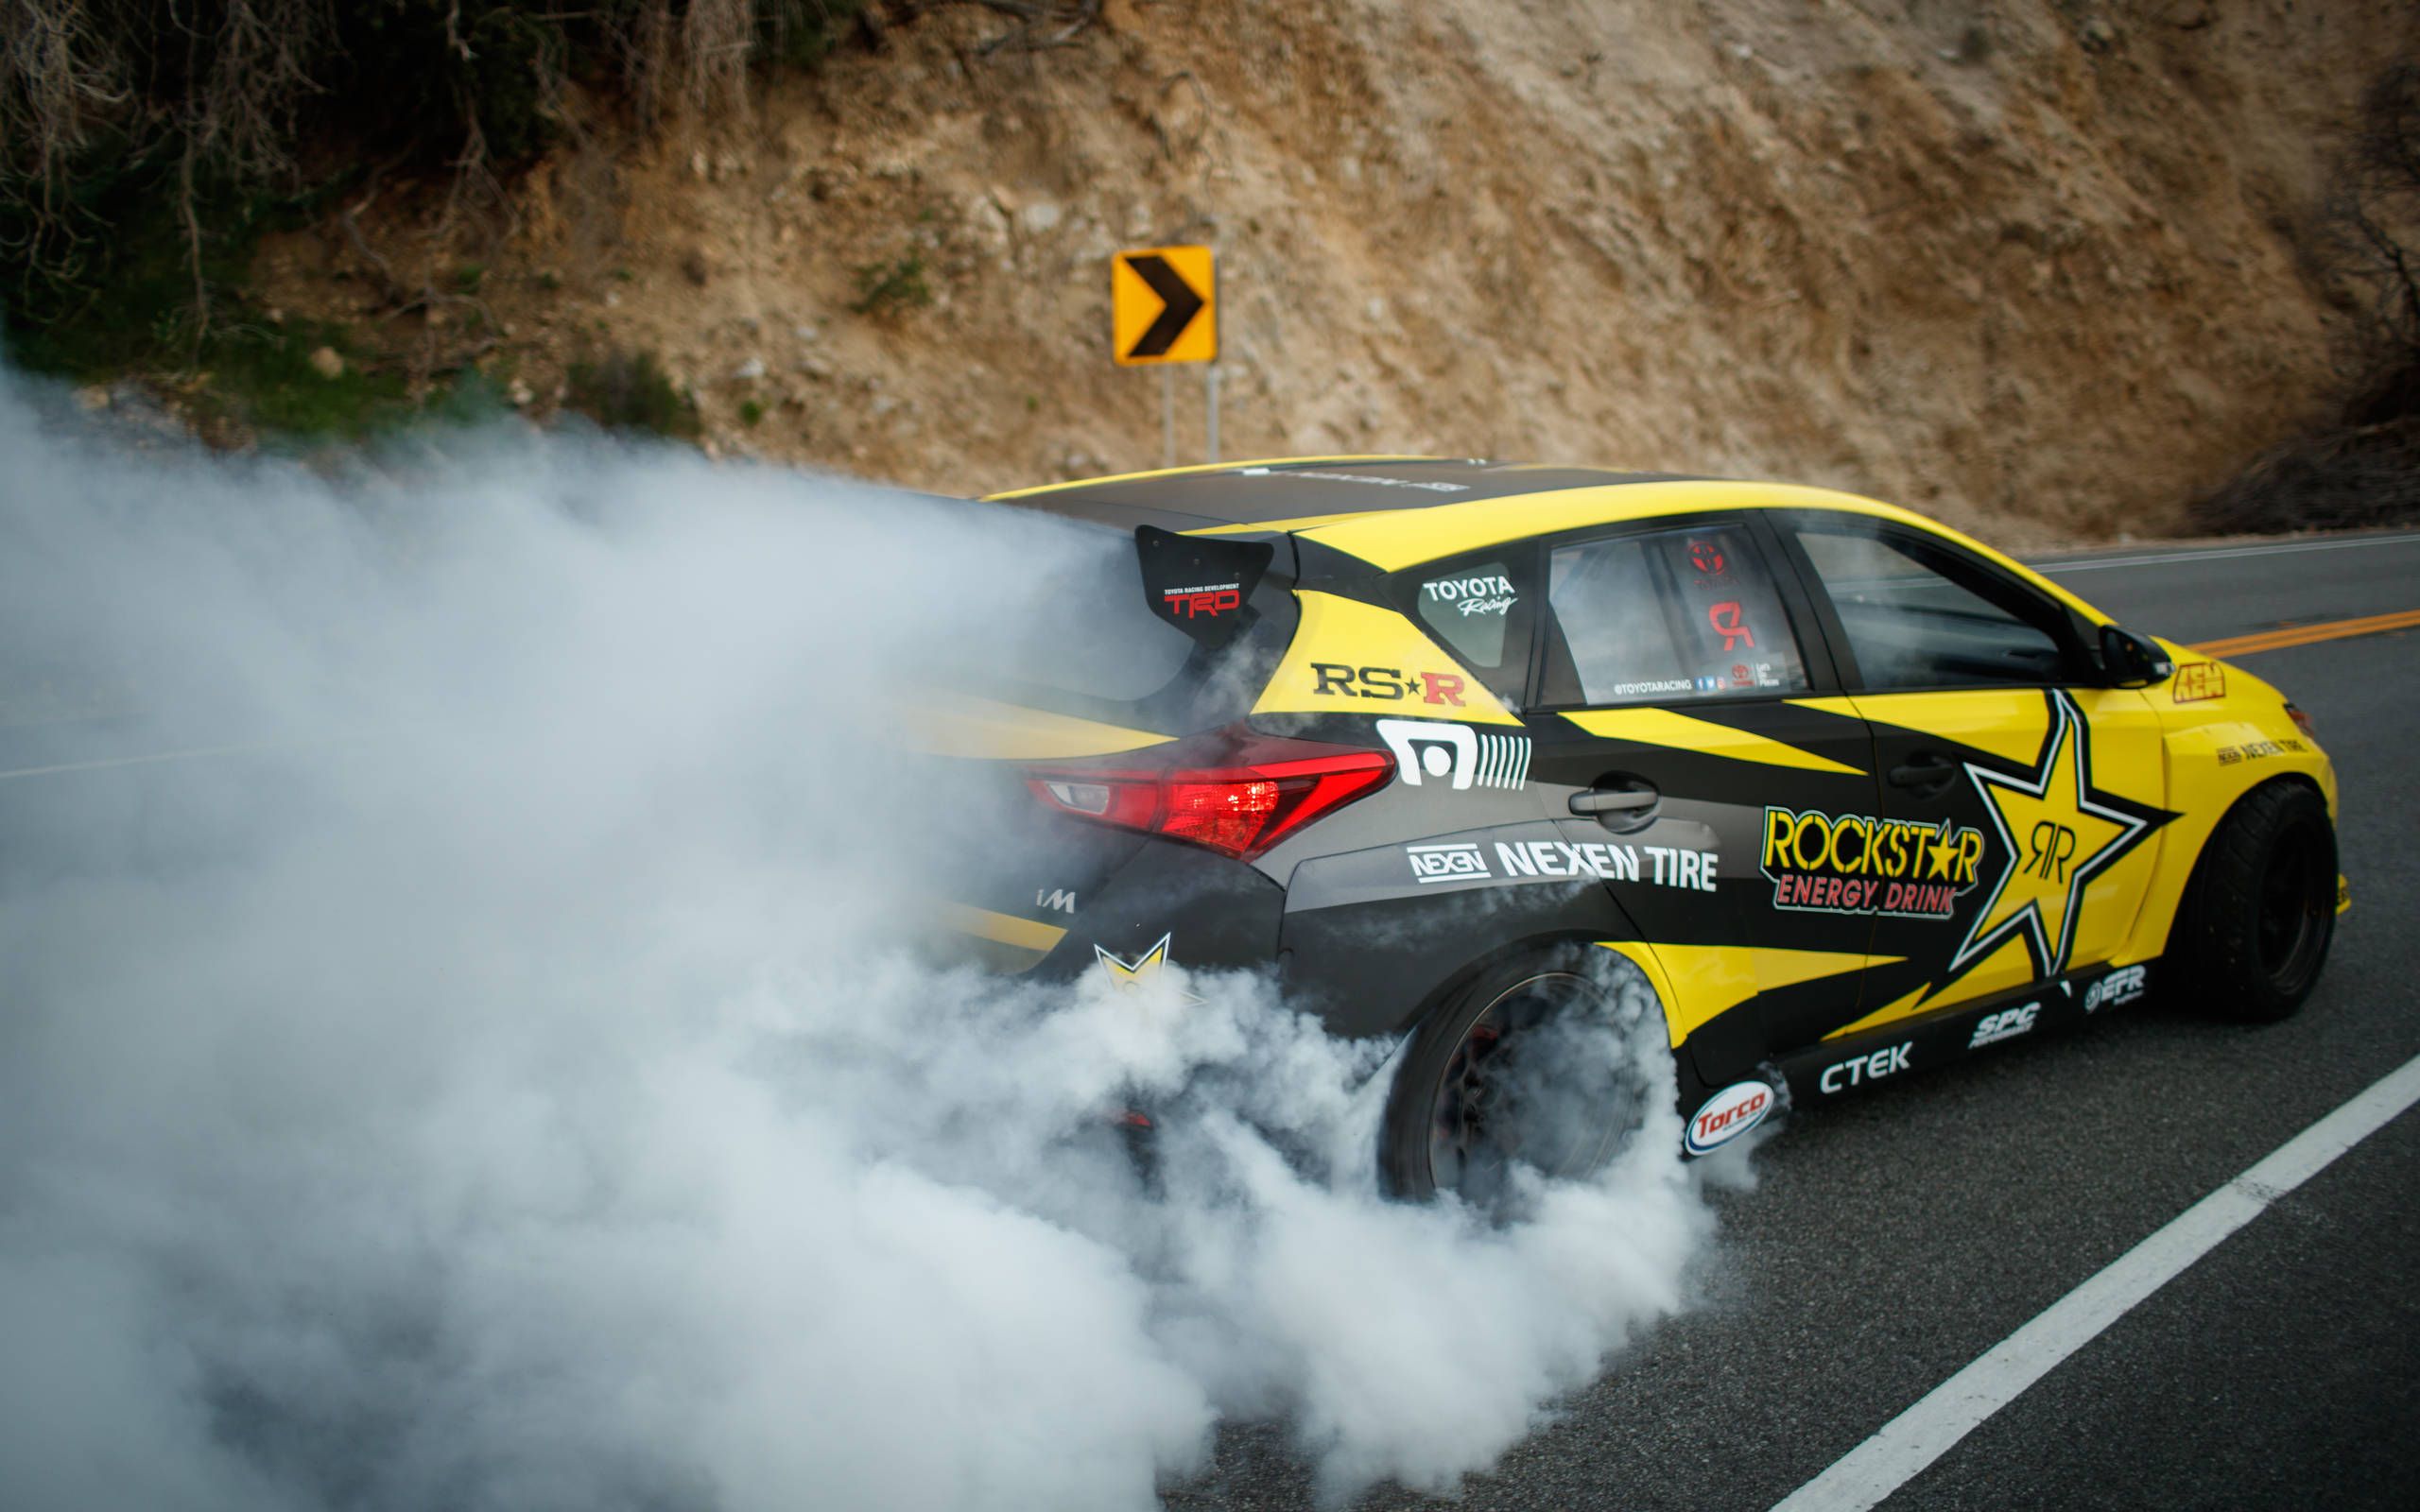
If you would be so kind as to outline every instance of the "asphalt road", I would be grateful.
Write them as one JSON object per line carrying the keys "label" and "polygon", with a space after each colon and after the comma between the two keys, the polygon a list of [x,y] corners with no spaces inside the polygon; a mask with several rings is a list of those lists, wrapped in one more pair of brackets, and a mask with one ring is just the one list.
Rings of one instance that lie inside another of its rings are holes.
{"label": "asphalt road", "polygon": [[[2212,1024],[2153,1003],[2073,1036],[2031,1041],[1800,1117],[1756,1155],[1757,1190],[1719,1198],[1723,1234],[1698,1309],[1655,1332],[1452,1504],[1382,1487],[1362,1507],[1760,1509],[1778,1503],[2079,1284],[2420,1049],[2420,935],[2410,900],[2420,892],[2420,629],[2258,653],[2242,662],[2308,709],[2342,781],[2341,850],[2354,893],[2322,986],[2297,1019],[2259,1029]],[[1882,1503],[1888,1507],[2410,1507],[2420,1500],[2420,1111],[2403,1114],[2238,1231],[2069,1357]],[[2273,545],[2102,553],[2037,563],[2132,628],[2189,642],[2420,608],[2420,533]],[[1310,1481],[1274,1427],[1228,1431],[1209,1474],[1168,1498],[1183,1507],[1315,1507]]]}

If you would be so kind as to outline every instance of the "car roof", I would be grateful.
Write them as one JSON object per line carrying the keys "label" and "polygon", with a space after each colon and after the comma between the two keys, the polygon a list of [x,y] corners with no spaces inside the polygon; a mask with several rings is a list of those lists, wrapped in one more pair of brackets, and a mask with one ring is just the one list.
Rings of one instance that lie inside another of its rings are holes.
{"label": "car roof", "polygon": [[1387,455],[1277,458],[1148,472],[1013,490],[989,496],[994,500],[1116,525],[1150,524],[1175,530],[1238,529],[1245,527],[1297,528],[1305,520],[1403,510],[1574,489],[1679,480],[1692,475],[1490,460]]}
{"label": "car roof", "polygon": [[1489,460],[1390,455],[1272,458],[1140,472],[1007,491],[990,499],[1130,530],[1140,524],[1192,534],[1244,535],[1290,534],[1388,573],[1528,538],[1616,523],[1725,509],[1809,508],[1861,514],[1910,525],[1963,545],[2100,623],[2107,617],[2073,593],[1960,531],[1910,510],[1850,493],[1799,485],[1722,479],[1703,475]]}

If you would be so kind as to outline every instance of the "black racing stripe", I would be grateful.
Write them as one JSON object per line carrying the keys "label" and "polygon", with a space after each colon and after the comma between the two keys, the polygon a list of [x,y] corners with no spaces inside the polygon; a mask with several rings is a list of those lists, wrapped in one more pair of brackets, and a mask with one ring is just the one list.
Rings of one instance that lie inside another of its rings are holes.
{"label": "black racing stripe", "polygon": [[1325,515],[1409,509],[1596,487],[1674,481],[1710,481],[1698,474],[1628,472],[1582,467],[1548,467],[1470,459],[1420,459],[1358,462],[1307,460],[1167,475],[1107,480],[1006,502],[1058,513],[1109,507],[1195,517],[1205,524],[1246,524]]}
{"label": "black racing stripe", "polygon": [[1214,516],[1127,504],[1078,494],[1063,494],[997,501],[1008,506],[1110,526],[1127,532],[1144,524],[1181,533],[1217,527],[1232,523]]}
{"label": "black racing stripe", "polygon": [[1305,536],[1295,538],[1300,555],[1300,579],[1305,587],[1394,610],[1387,595],[1387,574],[1367,561]]}
{"label": "black racing stripe", "polygon": [[[1919,988],[1931,985],[1932,973],[1923,962],[1910,961],[1872,969],[1865,973],[1862,998],[1846,1006],[1810,993],[1795,999],[1768,993],[1764,1031],[1775,1045],[1811,1045],[1859,1019],[1894,1003]],[[1945,920],[1941,927],[1955,934],[1959,927]],[[1927,1007],[1919,1017],[1928,1017],[1934,1010]]]}
{"label": "black racing stripe", "polygon": [[[1710,724],[1776,739],[1758,720],[1757,712],[1774,699],[1751,700],[1735,697],[1711,697],[1660,706]],[[1810,707],[1794,700],[1839,696],[1835,695],[1800,691],[1776,700],[1791,704],[1796,715],[1862,741],[1867,721],[1857,715]]]}
{"label": "black racing stripe", "polygon": [[1530,773],[1531,782],[1550,782],[1587,786],[1600,771],[1624,765],[1651,766],[1666,793],[1694,801],[1759,810],[1769,804],[1796,809],[1827,806],[1862,812],[1873,807],[1873,777],[1864,771],[1835,772],[1724,757],[1680,747],[1590,737],[1575,742],[1563,739],[1559,731],[1535,731],[1541,735]]}

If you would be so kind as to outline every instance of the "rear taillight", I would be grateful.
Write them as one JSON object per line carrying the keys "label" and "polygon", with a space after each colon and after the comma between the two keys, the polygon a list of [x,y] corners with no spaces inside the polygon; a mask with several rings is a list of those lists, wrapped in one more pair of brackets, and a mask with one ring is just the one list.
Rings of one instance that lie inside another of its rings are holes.
{"label": "rear taillight", "polygon": [[2295,705],[2289,701],[2285,706],[2285,711],[2294,723],[2306,736],[2313,736],[2312,723],[2309,714]]}
{"label": "rear taillight", "polygon": [[1028,786],[1047,806],[1080,817],[1198,844],[1241,860],[1257,856],[1314,819],[1383,786],[1392,774],[1392,759],[1382,752],[1231,730],[1144,752],[1112,765],[1036,768],[1028,774]]}

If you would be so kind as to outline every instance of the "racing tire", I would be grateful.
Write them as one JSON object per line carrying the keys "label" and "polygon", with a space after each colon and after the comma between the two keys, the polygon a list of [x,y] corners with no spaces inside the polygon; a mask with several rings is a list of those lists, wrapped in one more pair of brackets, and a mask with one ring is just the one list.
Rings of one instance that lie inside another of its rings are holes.
{"label": "racing tire", "polygon": [[2328,951],[2335,921],[2337,846],[2325,800],[2315,789],[2296,782],[2273,782],[2249,793],[2225,816],[2205,845],[2184,901],[2169,946],[2194,1008],[2210,1016],[2238,1022],[2276,1022],[2297,1012],[2312,989]]}
{"label": "racing tire", "polygon": [[1548,1177],[1581,1179],[1608,1164],[1645,1121],[1647,1084],[1630,1066],[1641,1001],[1654,1002],[1642,975],[1628,993],[1620,972],[1636,969],[1605,951],[1572,945],[1493,965],[1439,1003],[1405,1047],[1389,1097],[1380,1139],[1379,1174],[1390,1195],[1422,1201],[1450,1191],[1478,1208],[1498,1209],[1517,1194],[1514,1168],[1525,1165]]}

